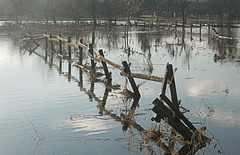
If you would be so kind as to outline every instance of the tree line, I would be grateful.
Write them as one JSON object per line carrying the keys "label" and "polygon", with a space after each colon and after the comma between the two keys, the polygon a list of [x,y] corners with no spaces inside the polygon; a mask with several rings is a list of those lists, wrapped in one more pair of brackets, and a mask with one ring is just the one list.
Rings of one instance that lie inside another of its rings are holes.
{"label": "tree line", "polygon": [[82,20],[91,19],[94,24],[97,24],[97,19],[105,19],[110,23],[115,22],[118,20],[125,20],[130,23],[130,19],[141,19],[141,17],[146,16],[154,17],[155,21],[164,17],[171,19],[172,18],[180,18],[183,24],[187,23],[188,19],[201,18],[207,19],[208,18],[215,18],[220,25],[226,22],[230,23],[240,18],[240,0],[0,0],[0,18],[3,20],[12,20],[19,22],[29,20],[37,20],[52,21],[55,25],[58,20],[73,20],[78,25]]}

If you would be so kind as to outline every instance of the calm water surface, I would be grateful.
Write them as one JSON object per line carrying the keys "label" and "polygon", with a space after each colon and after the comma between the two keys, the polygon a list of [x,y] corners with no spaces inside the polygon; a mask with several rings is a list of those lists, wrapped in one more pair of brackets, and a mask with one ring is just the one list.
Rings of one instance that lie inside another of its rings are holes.
{"label": "calm water surface", "polygon": [[[124,102],[121,93],[127,80],[119,75],[119,71],[109,67],[113,76],[113,84],[120,84],[121,89],[108,92],[105,109],[102,116],[98,100],[104,100],[105,85],[100,83],[91,83],[88,74],[83,73],[83,84],[80,88],[74,79],[69,80],[65,73],[69,70],[67,61],[63,61],[63,73],[59,73],[55,66],[50,67],[41,57],[20,49],[19,43],[5,33],[1,33],[0,38],[0,113],[0,152],[5,155],[26,154],[73,154],[146,154],[145,150],[139,150],[144,138],[136,128],[130,126],[126,132],[121,129],[123,125],[118,119],[128,115],[127,107],[131,107],[132,101]],[[213,143],[197,153],[202,154],[218,154],[218,150],[226,154],[238,154],[240,150],[240,112],[240,55],[239,51],[240,47],[238,41],[209,40],[208,36],[203,36],[200,43],[199,35],[194,34],[192,42],[189,38],[189,34],[185,34],[184,45],[181,33],[168,32],[164,33],[155,30],[147,31],[133,28],[129,33],[128,43],[131,51],[129,55],[123,51],[125,46],[124,28],[114,31],[96,31],[94,50],[104,49],[106,57],[119,64],[125,60],[131,62],[131,68],[133,72],[163,76],[166,63],[171,63],[176,70],[175,74],[178,96],[183,106],[191,111],[185,114],[197,127],[206,126],[208,130],[206,135],[214,137]],[[145,129],[152,129],[158,124],[149,120],[155,115],[151,110],[153,100],[158,97],[161,87],[160,83],[141,80],[136,80],[137,84],[140,84],[139,89],[142,96],[139,102],[139,107],[135,110],[134,120]],[[73,38],[82,37],[87,44],[92,41],[92,32],[80,32],[80,35],[72,35]],[[234,29],[230,31],[224,30],[225,35],[234,34],[234,37],[240,35],[240,29]],[[214,62],[213,58],[214,54],[224,55],[224,59]],[[162,149],[151,144],[157,154],[165,154]],[[72,75],[78,79],[79,73],[77,69],[72,66]],[[36,52],[43,54],[44,49],[38,48]],[[54,58],[54,64],[58,65],[59,61]],[[126,88],[131,89],[128,83]],[[83,60],[88,64],[88,60]]]}

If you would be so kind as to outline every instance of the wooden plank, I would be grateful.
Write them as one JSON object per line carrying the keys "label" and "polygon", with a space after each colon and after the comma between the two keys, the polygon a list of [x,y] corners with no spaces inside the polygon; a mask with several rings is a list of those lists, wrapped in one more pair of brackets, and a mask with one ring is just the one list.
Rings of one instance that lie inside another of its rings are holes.
{"label": "wooden plank", "polygon": [[160,94],[161,99],[166,102],[169,106],[176,114],[192,131],[195,131],[196,129],[192,124],[179,110],[166,96],[165,94]]}
{"label": "wooden plank", "polygon": [[173,70],[173,68],[171,64],[169,64],[167,65],[168,75],[168,79],[170,82],[170,88],[171,98],[174,105],[179,109],[179,103],[177,95],[175,80]]}
{"label": "wooden plank", "polygon": [[157,82],[161,82],[161,84],[164,80],[164,78],[156,76],[151,75],[147,75],[138,73],[134,73],[130,72],[132,73],[130,74],[124,72],[120,72],[120,75],[123,76],[131,77],[136,78],[148,80]]}
{"label": "wooden plank", "polygon": [[95,57],[96,61],[98,58],[99,61],[103,61],[114,67],[120,69],[118,70],[123,70],[125,69],[121,66],[105,58],[100,55],[97,54],[97,57]]}
{"label": "wooden plank", "polygon": [[173,114],[157,97],[153,102],[154,106],[155,105],[152,110],[162,119],[167,118],[168,122],[167,123],[172,127],[180,134],[184,137],[184,139],[189,141],[191,140],[192,132],[178,119],[173,117],[172,114]]}
{"label": "wooden plank", "polygon": [[170,64],[167,64],[164,76],[163,82],[161,90],[161,93],[165,94],[167,85],[167,82],[169,78],[167,77],[169,77],[168,74],[168,67],[167,66]]}

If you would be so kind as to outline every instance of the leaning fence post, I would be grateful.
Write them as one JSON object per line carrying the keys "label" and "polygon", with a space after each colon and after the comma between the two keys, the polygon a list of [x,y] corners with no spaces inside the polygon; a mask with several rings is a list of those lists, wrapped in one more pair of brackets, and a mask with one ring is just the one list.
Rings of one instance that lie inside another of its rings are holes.
{"label": "leaning fence post", "polygon": [[[137,86],[136,85],[135,81],[133,77],[128,76],[128,79],[131,85],[134,92],[134,97],[139,98],[140,98],[141,95],[140,94]],[[131,75],[131,72],[129,67],[126,61],[123,61],[122,63],[124,68],[124,72]]]}
{"label": "leaning fence post", "polygon": [[[167,86],[168,80],[169,79],[168,76],[169,78],[168,74],[168,70],[166,66],[166,68],[164,78],[161,90],[161,93],[165,94]],[[169,63],[166,64],[169,65]]]}
{"label": "leaning fence post", "polygon": [[178,108],[179,108],[179,103],[177,95],[175,80],[173,70],[173,68],[171,64],[168,64],[167,66],[168,78],[170,82],[170,89],[172,101],[174,105]]}
{"label": "leaning fence post", "polygon": [[[92,57],[93,57],[93,44],[89,44],[89,51]],[[92,71],[95,72],[95,66],[94,59],[93,61],[91,57],[91,61]]]}
{"label": "leaning fence post", "polygon": [[71,60],[71,46],[69,45],[71,42],[71,37],[68,37],[68,50],[69,60]]}
{"label": "leaning fence post", "polygon": [[[103,66],[106,77],[106,78],[108,82],[109,85],[111,82],[111,77],[109,72],[107,66],[106,62],[102,61],[101,61]],[[101,50],[99,50],[99,54],[103,57],[104,57],[103,51]]]}

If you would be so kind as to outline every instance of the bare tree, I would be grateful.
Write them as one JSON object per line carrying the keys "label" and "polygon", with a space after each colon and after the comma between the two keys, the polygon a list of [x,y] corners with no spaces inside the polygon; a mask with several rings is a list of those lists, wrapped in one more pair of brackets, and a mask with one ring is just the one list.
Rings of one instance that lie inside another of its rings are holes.
{"label": "bare tree", "polygon": [[[64,1],[64,6],[61,7],[66,11],[65,13],[69,18],[73,19],[74,18],[78,26],[80,23],[81,17],[82,17],[87,14],[88,14],[87,7],[88,9],[88,2],[85,0],[67,0],[69,1]],[[73,18],[72,17],[73,15]]]}
{"label": "bare tree", "polygon": [[106,11],[105,12],[106,16],[108,19],[109,24],[112,24],[110,23],[114,20],[115,21],[115,25],[116,25],[116,21],[118,16],[122,14],[123,10],[123,1],[121,0],[105,0]]}
{"label": "bare tree", "polygon": [[176,0],[176,5],[180,12],[181,12],[182,20],[182,24],[185,25],[186,23],[186,10],[188,6],[189,2],[188,0]]}
{"label": "bare tree", "polygon": [[56,15],[57,11],[60,6],[61,2],[60,0],[43,0],[42,3],[42,10],[47,22],[49,21],[49,16],[51,17],[54,25],[56,25],[57,21],[56,19]]}
{"label": "bare tree", "polygon": [[95,11],[96,7],[95,9],[96,4],[96,0],[91,0],[91,5],[92,11],[91,9],[92,14],[93,22],[94,27],[96,27],[97,24],[96,19],[96,13],[95,15],[96,12]]}
{"label": "bare tree", "polygon": [[22,20],[21,17],[23,16],[24,6],[26,2],[26,0],[11,0],[12,4],[12,8],[15,12],[15,18],[17,25],[20,21],[21,24]]}
{"label": "bare tree", "polygon": [[140,11],[140,7],[144,1],[145,0],[123,0],[124,4],[124,9],[126,13],[127,19],[128,24],[131,24],[130,21],[131,16],[138,13]]}
{"label": "bare tree", "polygon": [[229,10],[227,3],[228,5],[228,0],[209,0],[209,1],[208,5],[210,10],[212,10],[212,14],[217,15],[217,19],[219,24],[222,25],[223,23],[223,19],[225,14],[228,14]]}

